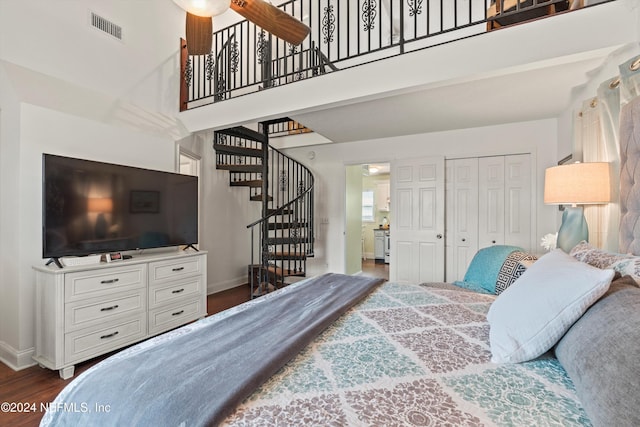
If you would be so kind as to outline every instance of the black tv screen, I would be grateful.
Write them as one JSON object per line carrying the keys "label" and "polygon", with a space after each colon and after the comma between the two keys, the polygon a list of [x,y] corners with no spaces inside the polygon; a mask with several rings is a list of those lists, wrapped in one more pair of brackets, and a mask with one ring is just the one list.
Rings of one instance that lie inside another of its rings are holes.
{"label": "black tv screen", "polygon": [[131,250],[195,244],[198,239],[198,177],[192,176],[79,159],[47,154],[43,154],[43,258],[55,258]]}

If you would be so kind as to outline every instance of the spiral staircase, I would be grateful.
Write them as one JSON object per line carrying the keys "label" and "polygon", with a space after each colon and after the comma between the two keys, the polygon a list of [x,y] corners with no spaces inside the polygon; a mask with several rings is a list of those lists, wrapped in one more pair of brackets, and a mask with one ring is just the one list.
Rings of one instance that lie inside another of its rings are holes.
{"label": "spiral staircase", "polygon": [[259,123],[259,131],[243,127],[235,127],[215,132],[213,147],[216,153],[216,168],[229,171],[229,186],[249,188],[249,200],[261,203],[261,217],[247,226],[251,237],[251,258],[248,267],[248,277],[252,298],[282,287],[306,275],[307,261],[314,253],[314,177],[308,168],[269,145],[269,137],[278,128],[294,123],[288,117]]}

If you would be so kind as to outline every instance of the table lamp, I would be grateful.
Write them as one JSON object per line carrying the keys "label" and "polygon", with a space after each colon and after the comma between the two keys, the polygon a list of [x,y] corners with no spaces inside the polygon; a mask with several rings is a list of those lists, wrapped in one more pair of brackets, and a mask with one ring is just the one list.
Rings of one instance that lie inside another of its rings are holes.
{"label": "table lamp", "polygon": [[562,223],[557,235],[557,247],[568,253],[578,243],[583,240],[588,241],[588,227],[583,211],[583,207],[576,205],[593,204],[607,204],[610,200],[610,179],[609,164],[605,162],[592,162],[588,163],[576,163],[557,166],[546,169],[545,173],[544,204],[572,205],[565,208],[562,218]]}

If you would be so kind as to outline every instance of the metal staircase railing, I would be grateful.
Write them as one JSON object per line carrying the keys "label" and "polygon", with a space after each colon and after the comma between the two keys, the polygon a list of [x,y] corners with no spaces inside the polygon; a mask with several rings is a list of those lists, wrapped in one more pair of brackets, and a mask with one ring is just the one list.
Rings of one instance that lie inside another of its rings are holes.
{"label": "metal staircase railing", "polygon": [[[181,43],[183,56],[181,72],[181,90],[186,92],[180,107],[186,109],[221,101],[265,89],[292,83],[326,73],[358,66],[398,55],[480,35],[495,28],[540,18],[582,7],[582,2],[566,0],[448,0],[444,1],[402,0],[290,0],[278,6],[288,14],[306,23],[312,32],[299,46],[294,46],[269,34],[250,22],[245,20],[213,32],[213,53],[226,52],[215,61],[214,54],[190,56],[187,60],[186,43]],[[597,6],[598,1],[585,7]]]}
{"label": "metal staircase railing", "polygon": [[268,144],[269,134],[277,131],[282,124],[291,121],[287,118],[260,123],[260,133],[240,126],[215,132],[214,148],[216,152],[216,168],[230,171],[230,185],[248,187],[250,191],[250,200],[261,202],[261,218],[246,226],[250,230],[251,252],[248,274],[252,297],[286,285],[296,277],[305,277],[307,268],[307,259],[314,255],[314,176],[308,168]]}

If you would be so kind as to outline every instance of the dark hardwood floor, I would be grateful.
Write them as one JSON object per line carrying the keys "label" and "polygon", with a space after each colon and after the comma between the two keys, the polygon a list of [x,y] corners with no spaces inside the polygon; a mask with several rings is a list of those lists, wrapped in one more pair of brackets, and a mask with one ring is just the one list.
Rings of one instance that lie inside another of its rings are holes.
{"label": "dark hardwood floor", "polygon": [[[35,366],[16,372],[0,362],[0,404],[7,403],[14,405],[14,409],[22,409],[22,412],[9,412],[0,408],[0,426],[25,427],[38,426],[47,403],[52,402],[57,394],[74,379],[63,380],[59,377],[58,372]],[[207,313],[211,315],[249,300],[250,294],[248,285],[246,285],[209,295],[207,301]],[[108,354],[76,365],[75,374],[77,375],[110,355]]]}
{"label": "dark hardwood floor", "polygon": [[387,280],[389,279],[389,264],[377,263],[373,260],[370,259],[362,261],[362,274],[366,276],[376,277],[383,278]]}

